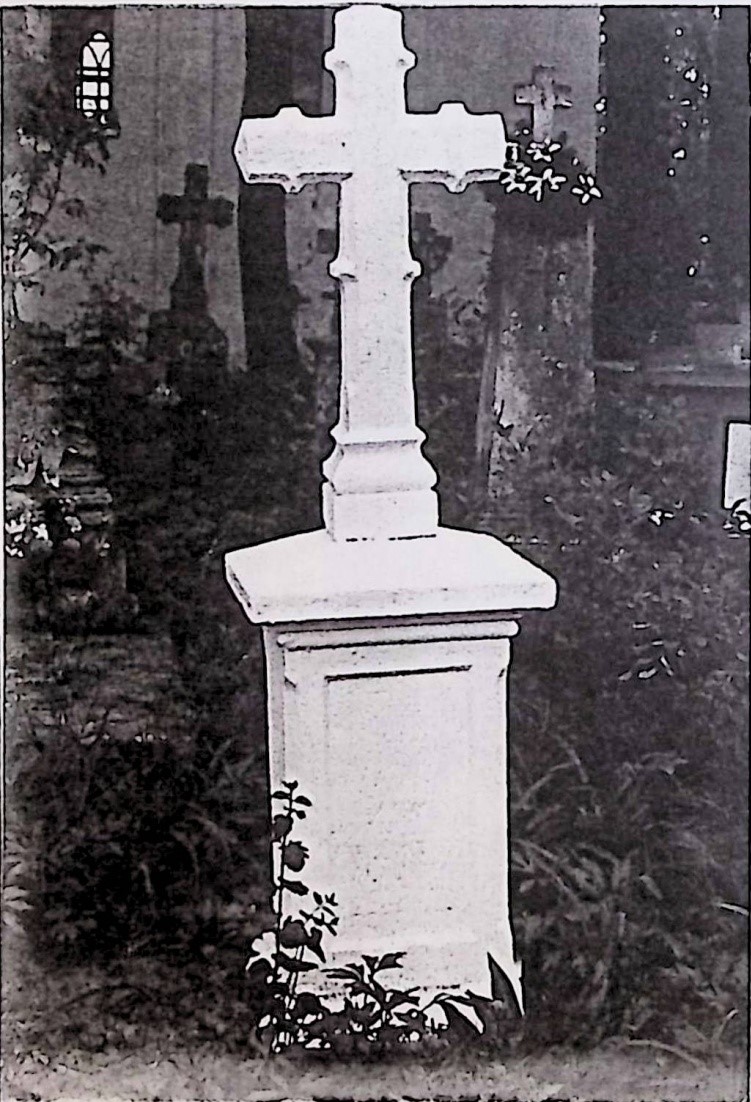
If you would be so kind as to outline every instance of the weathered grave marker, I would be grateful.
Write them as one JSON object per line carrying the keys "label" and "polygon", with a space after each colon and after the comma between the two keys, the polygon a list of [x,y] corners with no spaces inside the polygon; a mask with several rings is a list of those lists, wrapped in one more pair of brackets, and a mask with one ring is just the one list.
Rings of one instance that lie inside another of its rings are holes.
{"label": "weathered grave marker", "polygon": [[405,111],[404,79],[415,58],[403,45],[401,13],[384,7],[357,5],[336,13],[334,49],[324,59],[337,81],[336,113],[313,120],[288,107],[273,118],[244,120],[235,153],[247,183],[277,182],[293,192],[314,179],[340,182],[340,250],[330,269],[341,285],[341,390],[334,453],[324,466],[324,528],[230,553],[226,558],[227,578],[251,621],[263,624],[267,663],[271,786],[295,779],[315,803],[304,825],[310,854],[306,882],[340,899],[341,934],[329,949],[329,964],[341,964],[363,953],[406,952],[402,980],[429,996],[441,991],[489,991],[488,953],[505,970],[521,1003],[520,967],[515,958],[509,917],[506,795],[506,676],[518,610],[551,607],[556,598],[553,579],[499,541],[481,534],[446,529],[439,526],[433,472],[420,452],[423,435],[416,426],[412,369],[410,287],[419,270],[409,250],[408,185],[417,180],[439,181],[458,191],[472,180],[498,179],[505,157],[504,125],[498,115],[472,116],[459,104],[446,105],[435,115],[413,115]]}
{"label": "weathered grave marker", "polygon": [[204,314],[207,310],[207,299],[204,278],[204,266],[206,247],[206,226],[213,225],[223,229],[231,224],[233,211],[233,202],[221,197],[208,198],[208,166],[191,163],[186,166],[184,193],[180,195],[164,194],[160,196],[157,209],[157,217],[166,224],[178,224],[180,228],[178,272],[171,289],[171,304],[173,310],[196,310]]}
{"label": "weathered grave marker", "polygon": [[152,313],[149,328],[148,357],[168,364],[169,381],[176,384],[183,396],[205,400],[206,388],[210,392],[219,384],[227,364],[228,344],[226,336],[209,314],[205,280],[206,230],[209,225],[225,228],[232,224],[233,203],[224,197],[208,197],[209,170],[205,165],[190,163],[185,170],[185,186],[183,195],[164,194],[159,197],[156,217],[167,225],[178,224],[180,229],[177,273],[170,292],[170,308]]}
{"label": "weathered grave marker", "polygon": [[[587,205],[569,195],[570,203],[560,203],[562,192],[548,192],[540,203],[530,196],[508,195],[499,187],[494,194],[497,211],[488,290],[488,320],[477,425],[476,448],[479,485],[488,491],[488,507],[504,524],[500,534],[507,538],[536,538],[529,512],[530,498],[525,492],[529,466],[540,444],[549,449],[564,445],[566,463],[576,454],[569,442],[582,445],[593,419],[594,401],[591,324],[592,278],[592,238],[587,226]],[[557,84],[553,66],[535,65],[530,84],[515,86],[515,102],[530,108],[533,142],[540,144],[566,140],[554,130],[556,109],[574,107],[569,85]],[[554,174],[557,170],[550,146],[537,154],[550,160]],[[574,168],[567,156],[560,168],[565,177]],[[583,165],[573,171],[586,172]]]}
{"label": "weathered grave marker", "polygon": [[519,85],[515,88],[515,104],[531,107],[532,119],[532,140],[539,143],[552,140],[553,128],[556,108],[570,108],[572,104],[570,86],[558,84],[555,80],[555,67],[540,65],[533,69],[531,84]]}

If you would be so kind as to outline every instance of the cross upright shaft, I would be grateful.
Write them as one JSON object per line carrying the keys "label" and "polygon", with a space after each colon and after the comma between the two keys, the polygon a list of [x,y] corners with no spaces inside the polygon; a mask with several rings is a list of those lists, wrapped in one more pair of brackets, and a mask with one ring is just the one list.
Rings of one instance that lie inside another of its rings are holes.
{"label": "cross upright shaft", "polygon": [[472,181],[498,179],[505,160],[505,135],[500,115],[471,116],[461,104],[445,104],[437,114],[411,114],[406,111],[404,81],[416,58],[403,44],[401,13],[385,7],[357,5],[336,13],[334,46],[323,61],[336,80],[336,114],[309,119],[296,108],[284,108],[273,118],[243,120],[235,147],[235,156],[247,183],[279,183],[289,191],[299,191],[307,182],[330,181],[340,184],[340,250],[329,269],[341,287],[341,376],[339,420],[332,432],[336,447],[324,466],[323,510],[327,530],[336,539],[399,538],[434,534],[438,521],[435,474],[420,450],[424,435],[416,425],[412,355],[411,284],[421,271],[409,247],[409,184],[416,182],[439,182],[458,192]]}

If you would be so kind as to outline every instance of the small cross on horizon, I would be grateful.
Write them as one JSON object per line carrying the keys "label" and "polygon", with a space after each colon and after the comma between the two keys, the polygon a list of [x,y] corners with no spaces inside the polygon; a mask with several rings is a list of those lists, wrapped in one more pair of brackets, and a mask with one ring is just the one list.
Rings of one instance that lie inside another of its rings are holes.
{"label": "small cross on horizon", "polygon": [[533,69],[531,84],[515,86],[515,101],[517,105],[532,107],[532,118],[533,142],[543,143],[550,141],[553,135],[554,114],[555,108],[568,108],[572,106],[570,86],[555,83],[555,67],[540,65]]}

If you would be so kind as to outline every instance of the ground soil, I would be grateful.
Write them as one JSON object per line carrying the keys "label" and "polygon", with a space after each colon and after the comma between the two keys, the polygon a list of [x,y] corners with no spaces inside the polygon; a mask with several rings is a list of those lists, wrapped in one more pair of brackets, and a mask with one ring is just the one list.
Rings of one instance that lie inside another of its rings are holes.
{"label": "ground soil", "polygon": [[6,1063],[3,1097],[8,1102],[127,1102],[178,1102],[220,1100],[275,1100],[374,1099],[500,1102],[540,1102],[544,1100],[638,1102],[731,1102],[748,1098],[747,1079],[743,1065],[692,1063],[659,1050],[618,1051],[606,1049],[586,1054],[556,1053],[490,1064],[470,1070],[438,1068],[411,1064],[381,1068],[365,1065],[319,1069],[288,1065],[282,1060],[243,1059],[208,1051],[191,1051],[122,1053],[116,1050],[93,1053],[72,1050],[52,1058],[39,1051]]}

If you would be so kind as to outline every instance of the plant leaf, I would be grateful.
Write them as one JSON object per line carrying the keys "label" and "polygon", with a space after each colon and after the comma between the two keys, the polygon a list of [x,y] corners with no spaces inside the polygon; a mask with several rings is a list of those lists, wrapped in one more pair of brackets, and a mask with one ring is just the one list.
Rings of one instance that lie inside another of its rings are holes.
{"label": "plant leaf", "polygon": [[299,881],[292,881],[282,878],[280,882],[281,888],[289,891],[296,895],[301,896],[307,895],[309,890],[306,885]]}
{"label": "plant leaf", "polygon": [[388,953],[379,958],[376,965],[372,970],[375,972],[391,969],[401,968],[401,958],[405,955],[404,952],[397,952],[395,953]]}

